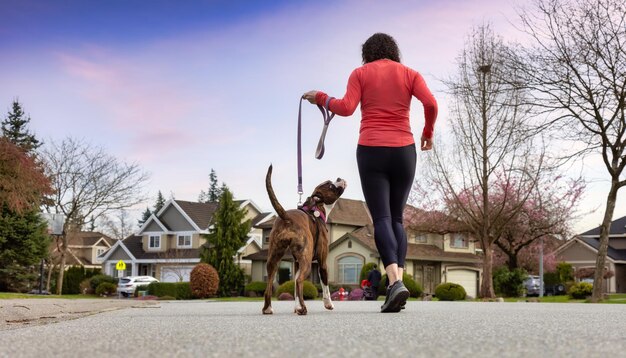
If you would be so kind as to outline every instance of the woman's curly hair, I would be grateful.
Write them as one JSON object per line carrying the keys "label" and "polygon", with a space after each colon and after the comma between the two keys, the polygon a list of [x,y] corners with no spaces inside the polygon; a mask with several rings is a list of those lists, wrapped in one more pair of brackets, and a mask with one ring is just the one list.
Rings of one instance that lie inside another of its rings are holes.
{"label": "woman's curly hair", "polygon": [[376,33],[369,38],[368,38],[362,46],[362,58],[364,64],[382,59],[388,59],[396,62],[400,62],[400,52],[396,42],[391,36],[383,33]]}

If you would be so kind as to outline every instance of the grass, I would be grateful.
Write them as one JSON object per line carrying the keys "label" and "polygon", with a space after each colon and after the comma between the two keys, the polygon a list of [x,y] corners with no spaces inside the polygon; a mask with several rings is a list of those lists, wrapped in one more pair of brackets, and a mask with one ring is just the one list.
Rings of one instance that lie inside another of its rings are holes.
{"label": "grass", "polygon": [[[558,296],[530,297],[504,298],[504,302],[525,302],[528,300],[538,300],[542,303],[587,303],[590,301],[583,299],[572,299],[567,295],[560,295]],[[608,299],[600,303],[615,304],[626,304],[626,294],[610,294]]]}

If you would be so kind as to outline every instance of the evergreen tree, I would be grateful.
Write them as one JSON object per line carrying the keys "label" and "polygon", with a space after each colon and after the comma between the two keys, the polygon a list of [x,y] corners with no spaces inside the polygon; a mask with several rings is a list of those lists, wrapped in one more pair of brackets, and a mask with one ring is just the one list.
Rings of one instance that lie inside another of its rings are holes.
{"label": "evergreen tree", "polygon": [[39,214],[39,204],[44,195],[50,193],[50,183],[44,175],[40,163],[35,159],[34,152],[41,144],[26,128],[29,121],[18,102],[14,100],[12,111],[2,123],[2,138],[0,138],[0,291],[24,291],[32,287],[38,276],[38,265],[42,259],[48,257],[50,238],[47,234],[47,223]]}
{"label": "evergreen tree", "polygon": [[165,204],[165,200],[161,192],[162,191],[159,191],[157,197],[156,203],[155,203],[153,212],[155,213],[155,214],[159,212],[164,205]]}
{"label": "evergreen tree", "polygon": [[47,224],[39,214],[38,208],[34,208],[29,211],[19,214],[9,209],[6,205],[2,205],[0,220],[0,291],[24,291],[31,287],[36,282],[39,272],[39,264],[41,260],[47,257],[51,238],[47,235]]}
{"label": "evergreen tree", "polygon": [[26,152],[32,152],[37,149],[41,145],[40,141],[36,139],[34,135],[29,132],[26,127],[30,121],[30,117],[27,117],[18,102],[14,100],[12,107],[12,111],[8,112],[7,117],[2,123],[2,132],[3,136]]}
{"label": "evergreen tree", "polygon": [[148,207],[145,208],[147,209],[143,212],[142,217],[138,222],[139,227],[142,227],[144,224],[152,214],[152,213]]}
{"label": "evergreen tree", "polygon": [[234,201],[232,193],[223,185],[224,190],[219,199],[220,205],[213,218],[213,228],[209,234],[205,236],[209,244],[210,248],[203,247],[201,254],[201,261],[208,263],[214,267],[218,272],[220,280],[218,295],[222,296],[229,296],[234,291],[239,292],[243,286],[244,282],[244,274],[242,269],[236,265],[234,258],[238,249],[245,244],[251,225],[250,220],[244,221],[246,210],[238,207]]}
{"label": "evergreen tree", "polygon": [[203,189],[200,194],[198,201],[206,203],[209,202],[218,202],[221,195],[223,191],[224,184],[222,184],[222,188],[218,187],[218,182],[217,175],[214,169],[211,169],[209,177],[209,188],[206,193]]}

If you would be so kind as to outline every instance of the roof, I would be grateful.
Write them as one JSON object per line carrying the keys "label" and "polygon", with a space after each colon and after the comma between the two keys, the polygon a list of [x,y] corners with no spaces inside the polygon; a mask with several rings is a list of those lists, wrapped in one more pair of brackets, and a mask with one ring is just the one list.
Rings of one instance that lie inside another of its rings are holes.
{"label": "roof", "polygon": [[365,202],[358,200],[340,198],[336,202],[328,218],[327,223],[344,224],[356,226],[365,226],[372,223],[371,216]]}
{"label": "roof", "polygon": [[[448,252],[434,245],[409,243],[407,247],[407,254],[406,258],[412,260],[440,261],[455,262],[479,263],[483,260],[477,255],[469,253]],[[378,252],[376,246],[373,234],[374,230],[373,225],[367,225],[367,226],[346,234],[334,242],[330,246],[330,250],[337,246],[342,242],[350,238],[358,241],[378,256]]]}
{"label": "roof", "polygon": [[257,227],[257,226],[260,222],[262,226],[264,224],[263,220],[264,220],[269,216],[273,214],[270,212],[263,212],[265,213],[261,213],[252,219],[251,222],[252,227]]}
{"label": "roof", "polygon": [[213,216],[218,209],[219,203],[204,203],[175,200],[178,205],[200,229],[206,229],[210,226]]}
{"label": "roof", "polygon": [[[616,249],[610,246],[608,246],[607,254],[611,259],[619,261],[626,261],[626,249]],[[599,239],[595,238],[578,237],[578,239],[582,241],[593,248],[597,251],[599,250]]]}
{"label": "roof", "polygon": [[84,232],[74,232],[68,235],[68,245],[75,246],[94,246],[99,240],[103,239],[108,245],[113,246],[117,240],[109,237],[99,232]]}
{"label": "roof", "polygon": [[[257,261],[267,261],[268,255],[268,249],[263,249],[258,252],[242,257],[242,259]],[[289,249],[287,249],[281,260],[286,261],[293,261],[293,256],[291,253]]]}
{"label": "roof", "polygon": [[461,222],[457,220],[445,213],[437,210],[427,211],[408,205],[406,205],[403,217],[405,227],[424,232],[438,233],[443,234],[453,232],[461,232],[465,231]]}
{"label": "roof", "polygon": [[[626,236],[626,216],[617,219],[612,221],[609,234],[611,236]],[[581,236],[595,236],[599,237],[600,235],[601,227],[599,226],[593,229],[591,229],[579,235]]]}

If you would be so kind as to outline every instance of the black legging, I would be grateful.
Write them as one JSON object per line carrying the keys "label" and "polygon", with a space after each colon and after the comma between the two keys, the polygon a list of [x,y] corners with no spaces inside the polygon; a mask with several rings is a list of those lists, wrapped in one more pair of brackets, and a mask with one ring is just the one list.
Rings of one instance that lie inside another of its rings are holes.
{"label": "black legging", "polygon": [[414,179],[416,164],[416,153],[415,144],[402,147],[377,147],[358,145],[357,150],[357,161],[363,193],[374,223],[374,231],[375,243],[385,267],[396,262],[399,267],[404,267],[407,250],[407,240],[403,225],[403,212]]}

